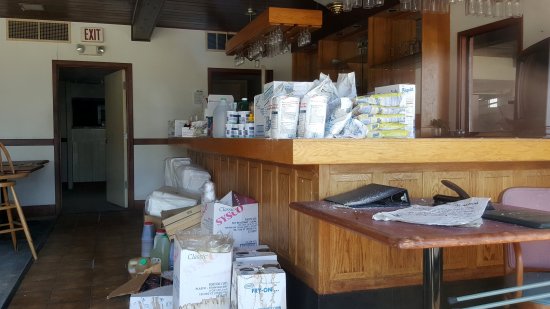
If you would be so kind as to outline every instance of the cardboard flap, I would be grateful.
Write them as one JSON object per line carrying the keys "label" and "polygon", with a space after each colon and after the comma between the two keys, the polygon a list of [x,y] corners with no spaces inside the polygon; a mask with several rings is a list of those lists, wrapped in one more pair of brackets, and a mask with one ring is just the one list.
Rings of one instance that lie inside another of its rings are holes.
{"label": "cardboard flap", "polygon": [[113,291],[107,296],[107,300],[114,297],[127,295],[132,294],[139,292],[139,291],[144,283],[148,277],[150,273],[149,272],[145,272],[145,273],[137,275],[137,276],[130,280]]}
{"label": "cardboard flap", "polygon": [[158,264],[154,264],[143,272],[117,288],[108,295],[107,299],[114,297],[138,293],[141,288],[151,273],[154,274],[161,274],[161,265],[159,262]]}

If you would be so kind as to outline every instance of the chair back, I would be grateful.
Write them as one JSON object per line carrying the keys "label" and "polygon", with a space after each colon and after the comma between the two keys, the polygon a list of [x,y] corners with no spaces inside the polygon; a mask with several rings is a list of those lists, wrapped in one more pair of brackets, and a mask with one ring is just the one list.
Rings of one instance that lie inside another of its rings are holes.
{"label": "chair back", "polygon": [[1,143],[0,144],[0,175],[9,174],[15,174],[15,171],[11,157],[6,147]]}
{"label": "chair back", "polygon": [[[550,188],[522,187],[513,187],[505,190],[502,194],[501,200],[502,204],[539,210],[550,211]],[[526,270],[533,269],[550,269],[550,241],[534,241],[532,242],[524,242],[520,244],[523,258],[524,267]],[[508,267],[515,268],[515,260],[512,245],[507,245],[507,255]]]}

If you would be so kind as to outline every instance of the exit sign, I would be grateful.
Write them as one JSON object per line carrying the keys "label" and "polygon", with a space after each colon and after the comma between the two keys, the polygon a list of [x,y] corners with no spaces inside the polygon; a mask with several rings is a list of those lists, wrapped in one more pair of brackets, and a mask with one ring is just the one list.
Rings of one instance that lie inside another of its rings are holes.
{"label": "exit sign", "polygon": [[82,27],[81,30],[81,41],[84,42],[103,42],[104,40],[104,30],[103,28],[95,27]]}

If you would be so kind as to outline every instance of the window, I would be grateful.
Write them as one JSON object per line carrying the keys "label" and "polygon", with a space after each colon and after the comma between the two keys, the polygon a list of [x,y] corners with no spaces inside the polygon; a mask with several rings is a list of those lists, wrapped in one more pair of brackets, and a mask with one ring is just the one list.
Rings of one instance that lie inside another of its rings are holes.
{"label": "window", "polygon": [[513,123],[516,101],[516,67],[518,54],[521,50],[522,34],[522,18],[505,20],[464,31],[458,34],[459,43],[458,58],[458,73],[459,89],[457,109],[457,129],[470,133],[498,135],[511,135],[514,129]]}
{"label": "window", "polygon": [[225,51],[226,46],[226,42],[230,40],[234,35],[233,33],[228,33],[222,32],[224,33],[214,32],[208,32],[207,35],[207,49],[210,50],[221,51]]}

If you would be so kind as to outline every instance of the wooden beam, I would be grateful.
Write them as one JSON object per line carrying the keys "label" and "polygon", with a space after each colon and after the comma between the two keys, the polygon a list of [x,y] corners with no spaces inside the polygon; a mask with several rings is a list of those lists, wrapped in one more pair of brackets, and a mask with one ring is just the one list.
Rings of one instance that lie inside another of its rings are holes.
{"label": "wooden beam", "polygon": [[150,41],[153,31],[155,27],[165,1],[166,0],[137,0],[135,6],[133,14],[132,23],[132,34],[131,32],[132,41]]}
{"label": "wooden beam", "polygon": [[294,27],[302,27],[312,29],[319,29],[322,25],[322,11],[318,10],[296,9],[286,8],[270,7],[262,13],[235,35],[232,39],[227,42],[226,51],[226,55],[233,55],[244,48],[247,45],[270,32],[277,26],[282,26],[284,32],[290,31],[295,32]]}

